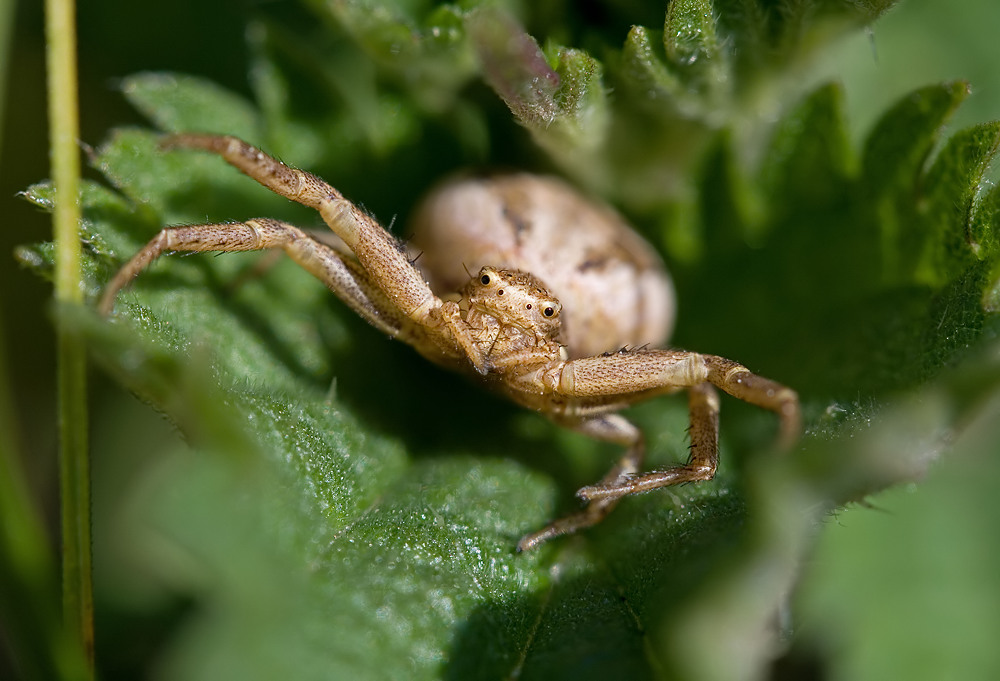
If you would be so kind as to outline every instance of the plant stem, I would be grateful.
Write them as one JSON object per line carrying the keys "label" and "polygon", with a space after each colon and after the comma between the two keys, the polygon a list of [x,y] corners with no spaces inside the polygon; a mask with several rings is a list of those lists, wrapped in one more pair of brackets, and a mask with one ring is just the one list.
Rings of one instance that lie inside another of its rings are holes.
{"label": "plant stem", "polygon": [[10,0],[0,3],[0,151],[2,151],[3,116],[6,109],[6,89],[10,56],[10,46],[12,41],[13,29],[17,4],[16,0]]}
{"label": "plant stem", "polygon": [[[66,330],[57,315],[57,354],[63,568],[63,615],[69,631],[78,638],[92,671],[94,636],[91,561],[90,492],[90,468],[87,448],[86,377],[85,352],[79,341]],[[78,232],[80,221],[79,189],[80,165],[78,141],[79,131],[74,0],[46,0],[46,26],[51,164],[57,200],[54,209],[54,229],[56,248],[55,296],[60,305],[82,303],[81,272],[81,248]]]}

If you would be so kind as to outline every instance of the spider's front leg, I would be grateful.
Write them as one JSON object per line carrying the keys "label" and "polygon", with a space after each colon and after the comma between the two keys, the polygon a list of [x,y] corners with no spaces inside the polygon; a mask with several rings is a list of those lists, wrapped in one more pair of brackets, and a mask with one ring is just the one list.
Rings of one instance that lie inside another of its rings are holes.
{"label": "spider's front leg", "polygon": [[421,275],[408,260],[405,249],[370,216],[345,198],[341,193],[316,175],[288,166],[236,137],[198,134],[179,134],[165,138],[161,146],[166,149],[181,148],[204,150],[217,154],[229,163],[273,192],[318,211],[332,231],[339,236],[354,253],[375,286],[408,318],[421,325],[435,324],[430,319],[436,315],[441,302],[433,293]]}
{"label": "spider's front leg", "polygon": [[[618,414],[606,414],[587,418],[577,424],[566,424],[573,429],[596,439],[626,446],[625,454],[597,485],[582,488],[576,493],[588,502],[582,511],[556,520],[541,530],[527,535],[518,544],[518,551],[531,549],[547,540],[591,526],[603,520],[624,496],[635,493],[629,490],[629,485],[636,480],[644,460],[645,446],[642,434],[637,427]],[[672,479],[663,485],[692,481],[709,480],[714,476],[718,462],[717,449],[719,404],[717,392],[708,383],[700,383],[689,389],[690,435],[691,439],[690,456],[687,464],[669,469]],[[618,491],[592,497],[582,494],[591,490],[614,490]]]}
{"label": "spider's front leg", "polygon": [[298,264],[321,281],[358,314],[384,333],[393,337],[405,336],[409,326],[403,316],[371,281],[359,264],[330,246],[316,240],[297,227],[274,219],[260,218],[241,223],[205,224],[165,228],[121,268],[105,289],[97,309],[104,316],[110,315],[117,295],[143,270],[166,252],[237,252],[276,249],[282,249]]}
{"label": "spider's front leg", "polygon": [[740,364],[721,357],[673,350],[651,350],[588,358],[566,363],[557,392],[590,399],[617,398],[629,401],[682,388],[689,389],[692,449],[689,462],[683,466],[632,476],[609,483],[605,481],[578,491],[578,496],[589,501],[612,499],[689,481],[710,479],[715,473],[718,457],[718,400],[712,385],[744,401],[778,413],[780,420],[779,447],[788,448],[798,439],[801,429],[801,416],[797,393],[781,384],[754,374]]}

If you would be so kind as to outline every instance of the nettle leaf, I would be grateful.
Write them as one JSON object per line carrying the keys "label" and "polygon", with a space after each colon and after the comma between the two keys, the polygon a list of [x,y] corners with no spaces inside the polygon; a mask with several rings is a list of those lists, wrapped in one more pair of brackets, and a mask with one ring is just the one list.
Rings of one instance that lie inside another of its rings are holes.
{"label": "nettle leaf", "polygon": [[[663,586],[682,576],[693,586],[705,566],[735,547],[745,508],[739,489],[722,484],[637,500],[600,531],[602,549],[587,535],[522,556],[513,551],[518,537],[573,506],[571,490],[600,476],[616,452],[559,431],[421,363],[411,351],[383,340],[329,300],[326,288],[288,263],[235,286],[251,259],[231,256],[164,258],[119,298],[116,319],[105,323],[88,310],[63,309],[64,322],[88,340],[98,360],[127,387],[168,415],[195,448],[164,463],[155,486],[145,492],[135,522],[160,528],[170,558],[152,570],[158,579],[190,593],[201,604],[164,657],[165,673],[182,678],[233,676],[268,679],[280,668],[299,677],[419,678],[533,675],[564,664],[566,654],[583,661],[599,656],[609,668],[651,669],[661,664],[643,648],[644,632],[689,599],[677,599]],[[121,194],[104,189],[83,195],[86,222],[103,240],[88,239],[88,271],[102,279],[163,225],[258,215],[284,215],[291,207],[209,156],[159,151],[156,134],[123,129],[95,152],[93,162]],[[646,411],[654,461],[684,458],[684,401]],[[203,84],[195,84],[179,101],[200,109]],[[559,472],[575,456],[586,462],[580,469]],[[643,547],[658,546],[657,562],[646,561]],[[602,565],[601,555],[617,555],[615,567]]]}
{"label": "nettle leaf", "polygon": [[[633,25],[620,53],[609,46],[622,45],[622,38],[603,27],[598,54],[566,46],[568,38],[587,45],[595,43],[594,26],[573,36],[578,21],[565,21],[545,7],[479,0],[446,6],[390,2],[310,2],[306,2],[334,31],[345,33],[421,111],[443,119],[469,146],[490,144],[480,136],[486,121],[458,92],[478,75],[492,87],[560,171],[589,189],[613,197],[638,214],[657,214],[691,189],[687,180],[717,130],[730,125],[749,144],[760,135],[759,118],[773,116],[775,83],[786,69],[844,32],[871,22],[896,1],[845,3],[839,0],[809,0],[788,4],[751,0],[682,0],[668,3],[661,29],[649,30],[630,17],[625,25]],[[318,80],[342,82],[368,70],[352,52]],[[350,109],[371,99],[366,86],[338,104]],[[392,117],[375,116],[370,110],[368,136],[377,138],[376,127],[392,126]],[[508,145],[508,139],[492,140],[494,154]],[[533,33],[552,36],[540,46]],[[605,7],[610,14],[625,13],[615,7]]]}
{"label": "nettle leaf", "polygon": [[[717,353],[775,361],[771,348],[784,347],[780,365],[767,370],[774,375],[806,374],[805,384],[836,400],[854,401],[860,396],[916,386],[959,357],[994,320],[981,305],[996,261],[991,247],[981,248],[978,243],[995,244],[996,225],[986,226],[993,194],[979,195],[983,172],[996,147],[996,125],[980,126],[956,133],[929,159],[939,139],[941,125],[965,94],[966,85],[949,83],[924,89],[903,99],[871,131],[860,164],[846,139],[839,88],[830,85],[816,91],[779,122],[755,183],[741,177],[739,166],[724,139],[704,167],[701,210],[707,257],[717,257],[720,270],[741,273],[735,280],[720,279],[714,270],[678,271],[679,285],[709,309],[733,309],[736,315],[699,317],[679,328],[684,344],[699,348],[714,342]],[[760,308],[784,309],[795,324],[767,325],[755,319]],[[749,336],[733,338],[727,328],[753,328]]]}
{"label": "nettle leaf", "polygon": [[342,0],[323,2],[309,1],[318,15],[329,22],[333,30],[346,31],[363,48],[368,55],[403,82],[415,100],[423,107],[436,111],[442,111],[453,104],[455,91],[475,74],[475,61],[462,26],[466,11],[451,5],[408,7],[404,3],[356,2]]}
{"label": "nettle leaf", "polygon": [[[1000,194],[979,187],[997,145],[997,125],[979,126],[943,140],[939,129],[966,94],[965,84],[949,83],[917,91],[888,112],[859,151],[849,144],[839,87],[823,86],[786,110],[754,166],[744,161],[746,113],[734,113],[744,83],[713,83],[793,50],[812,11],[845,25],[883,12],[883,5],[834,2],[775,3],[672,2],[664,34],[633,28],[623,51],[600,61],[585,51],[536,42],[516,22],[479,24],[457,8],[404,18],[352,2],[329,5],[350,34],[393,66],[395,78],[434,83],[435,99],[404,109],[398,133],[368,143],[385,164],[346,173],[366,150],[356,138],[343,149],[316,144],[365,127],[356,120],[401,95],[371,74],[358,75],[363,102],[354,109],[311,120],[288,96],[294,73],[271,53],[291,54],[276,32],[259,37],[258,106],[193,77],[145,73],[126,80],[127,96],[162,128],[234,132],[281,149],[289,164],[312,162],[361,187],[351,199],[378,207],[385,225],[417,188],[390,181],[405,174],[430,185],[440,137],[413,151],[402,142],[429,128],[422,115],[458,95],[470,72],[434,76],[452,54],[478,53],[484,77],[552,159],[578,167],[568,171],[622,200],[671,257],[682,243],[685,257],[672,257],[681,310],[676,344],[737,359],[801,392],[809,431],[792,453],[772,455],[773,416],[726,399],[722,419],[722,466],[715,481],[629,499],[599,527],[520,556],[512,551],[519,536],[576,507],[572,491],[601,477],[618,451],[556,428],[422,362],[412,350],[382,338],[335,301],[323,286],[286,261],[259,272],[257,255],[164,257],[122,294],[111,322],[82,307],[56,310],[112,375],[173,422],[190,445],[155,466],[126,512],[143,538],[131,550],[162,558],[143,569],[161,590],[195,605],[170,621],[173,633],[156,656],[164,678],[610,678],[757,679],[767,671],[778,634],[774,625],[805,561],[816,526],[832,508],[923,473],[977,419],[1000,388],[996,349]],[[159,150],[157,133],[115,130],[90,159],[110,186],[87,184],[81,196],[88,295],[164,225],[277,217],[309,228],[319,217],[269,193],[213,156]],[[646,434],[652,467],[687,457],[685,400],[664,397],[628,412]],[[52,264],[50,247],[22,248],[20,260],[44,273]],[[42,183],[25,194],[42,208],[51,207],[52,188]],[[331,77],[322,87],[333,99],[353,86]],[[427,25],[448,26],[446,42],[433,47]],[[707,94],[732,103],[701,118]],[[607,98],[604,78],[622,86],[622,98]]]}
{"label": "nettle leaf", "polygon": [[484,78],[506,103],[519,123],[529,130],[535,143],[546,151],[561,167],[574,168],[577,179],[591,187],[606,184],[608,179],[600,175],[604,167],[598,155],[603,149],[606,140],[608,102],[603,89],[601,63],[583,51],[550,44],[544,52],[536,41],[509,14],[486,8],[482,8],[468,15],[466,23],[471,41],[482,65]]}
{"label": "nettle leaf", "polygon": [[687,87],[708,95],[708,99],[717,99],[716,89],[728,87],[729,66],[716,29],[713,3],[709,0],[680,0],[669,4],[664,25],[664,47],[667,59]]}
{"label": "nettle leaf", "polygon": [[[186,75],[161,73],[146,73],[125,78],[122,83],[122,92],[132,104],[162,130],[169,131],[197,130],[208,133],[231,134],[246,139],[260,141],[262,132],[260,117],[250,102],[207,81]],[[219,111],[226,113],[219,117]]]}

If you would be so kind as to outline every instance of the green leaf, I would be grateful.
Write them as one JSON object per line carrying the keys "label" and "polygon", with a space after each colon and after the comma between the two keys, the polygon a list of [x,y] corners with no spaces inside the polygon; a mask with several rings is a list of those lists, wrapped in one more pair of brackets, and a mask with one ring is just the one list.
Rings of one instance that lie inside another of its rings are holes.
{"label": "green leaf", "polygon": [[[995,394],[966,426],[950,437],[948,461],[934,465],[919,485],[899,486],[840,512],[824,528],[813,561],[806,571],[795,616],[800,624],[798,658],[809,659],[842,678],[876,679],[899,674],[907,678],[932,679],[948,673],[986,678],[1000,672],[1000,658],[987,642],[1000,625],[996,609],[991,607],[997,596],[998,547],[995,526],[995,482],[999,473],[995,447],[1000,437],[1000,414]],[[887,452],[915,444],[914,425],[925,435],[941,425],[937,409],[922,409],[912,402],[910,418],[897,419],[895,431],[887,431],[882,441],[865,453]],[[982,399],[984,394],[974,389],[980,378],[995,380],[999,353],[995,341],[990,352],[979,354],[952,378],[955,397]],[[945,625],[963,633],[955,636],[944,630]],[[898,464],[885,457],[886,470]]]}
{"label": "green leaf", "polygon": [[[753,336],[718,346],[717,353],[744,357],[752,366],[771,355],[768,348],[787,347],[782,365],[769,370],[773,374],[806,372],[808,385],[839,400],[854,401],[859,394],[916,386],[973,344],[990,320],[980,301],[989,294],[988,275],[996,266],[992,249],[979,249],[971,233],[982,234],[981,241],[990,245],[996,228],[987,224],[990,200],[976,197],[986,160],[995,153],[994,126],[982,126],[955,133],[929,167],[921,160],[936,143],[943,119],[965,90],[948,83],[904,98],[870,134],[863,170],[859,173],[844,130],[841,98],[837,87],[820,88],[789,113],[776,127],[760,172],[761,184],[748,190],[724,155],[711,157],[703,181],[702,233],[721,259],[717,269],[742,273],[737,283],[721,284],[713,271],[678,272],[679,285],[708,309],[733,309],[733,315],[712,318],[704,327],[680,325],[684,345],[699,347],[725,337],[729,328],[755,328]],[[771,327],[755,321],[756,310],[769,306],[789,311],[794,324]],[[839,367],[835,373],[822,366],[832,361]],[[764,206],[759,220],[756,206]]]}
{"label": "green leaf", "polygon": [[407,89],[411,98],[423,108],[437,112],[444,111],[454,103],[454,94],[475,72],[474,57],[462,27],[466,12],[454,6],[444,5],[427,8],[426,15],[420,18],[401,3],[385,2],[355,2],[344,0],[325,2],[310,0],[317,13],[326,20],[334,19],[337,29],[346,31],[361,45],[367,55],[393,74]]}
{"label": "green leaf", "polygon": [[486,80],[507,104],[518,121],[530,131],[536,144],[547,151],[561,167],[573,169],[573,173],[580,182],[591,187],[606,185],[609,179],[602,175],[600,156],[606,141],[608,107],[603,85],[601,64],[584,51],[551,45],[543,52],[533,38],[509,15],[491,9],[481,9],[469,15],[467,25],[472,42],[483,65]]}
{"label": "green leaf", "polygon": [[518,121],[530,129],[542,128],[554,121],[561,111],[556,97],[561,85],[560,77],[549,64],[534,38],[527,34],[511,16],[498,11],[484,9],[470,15],[467,20],[467,28],[482,65],[484,78],[507,104]]}
{"label": "green leaf", "polygon": [[705,231],[698,241],[710,245],[714,253],[718,254],[740,248],[758,232],[763,216],[759,215],[761,202],[748,185],[748,180],[740,170],[732,150],[732,136],[724,132],[720,134],[713,148],[707,153],[702,170],[702,191],[700,195],[699,220]]}
{"label": "green leaf", "polygon": [[769,205],[782,212],[796,209],[796,205],[818,205],[831,203],[833,197],[843,191],[842,187],[854,174],[854,153],[849,144],[843,113],[843,92],[837,85],[827,85],[815,91],[780,121],[772,136],[765,167],[760,170]]}
{"label": "green leaf", "polygon": [[133,105],[164,131],[172,132],[187,131],[199,131],[207,133],[230,134],[258,143],[262,140],[259,115],[250,103],[210,82],[186,75],[161,73],[144,73],[125,78],[122,83],[122,91]]}
{"label": "green leaf", "polygon": [[[690,572],[693,560],[707,565],[729,544],[744,512],[741,493],[722,484],[637,501],[593,536],[620,548],[621,563],[611,572],[596,572],[587,537],[522,556],[512,552],[518,537],[554,516],[566,494],[534,461],[554,457],[543,469],[565,464],[568,451],[597,453],[582,437],[558,438],[556,430],[449,379],[322,302],[327,291],[294,267],[280,267],[227,293],[240,257],[168,259],[146,273],[119,299],[119,319],[107,324],[85,310],[63,309],[64,320],[88,340],[100,362],[132,390],[167,413],[197,449],[181,455],[145,498],[140,515],[166,532],[168,560],[159,568],[168,581],[181,572],[205,599],[205,614],[189,620],[166,664],[172,675],[188,678],[216,675],[268,678],[293,650],[297,676],[343,675],[434,678],[439,671],[478,668],[487,650],[486,669],[532,674],[561,659],[558,651],[603,648],[611,665],[647,668],[641,632],[672,610],[659,586]],[[229,204],[234,216],[247,208],[238,173],[190,154],[159,152],[150,134],[115,134],[96,160],[129,195],[148,192],[143,208],[182,222]],[[104,199],[95,193],[85,206],[108,243],[139,241],[155,233],[157,226],[97,210]],[[653,460],[682,458],[684,410],[680,403],[667,410],[672,437],[653,448]],[[611,615],[621,623],[614,638],[583,636],[585,622],[604,623]],[[593,480],[605,465],[591,455],[587,467],[562,484]],[[664,553],[655,568],[639,556],[653,543]],[[178,190],[200,174],[205,185],[177,197]],[[449,424],[475,423],[474,438],[464,428],[441,427],[441,414]],[[628,604],[620,602],[621,583],[631,584]],[[258,191],[279,213],[283,202]],[[336,376],[336,397],[329,397],[330,376]],[[685,537],[696,526],[700,540]],[[331,642],[330,628],[344,633]],[[664,409],[649,413],[662,422]],[[365,660],[379,660],[377,672]]]}
{"label": "green leaf", "polygon": [[716,98],[715,92],[727,87],[729,79],[728,67],[716,28],[713,3],[709,0],[676,0],[668,5],[664,28],[664,46],[667,58],[689,88],[708,93],[709,99]]}
{"label": "green leaf", "polygon": [[[602,468],[592,459],[567,479],[533,463],[538,456],[582,456],[595,447],[527,418],[420,364],[411,352],[391,346],[323,301],[325,290],[293,267],[281,267],[226,293],[242,264],[230,257],[170,259],[144,274],[118,304],[120,319],[109,325],[82,311],[64,311],[112,373],[172,417],[198,451],[180,455],[142,512],[166,531],[175,558],[162,569],[169,573],[181,554],[197,557],[189,579],[207,599],[205,614],[189,621],[166,666],[174,676],[269,678],[293,650],[297,676],[411,677],[568,674],[601,675],[601,670],[632,669],[635,674],[721,679],[737,665],[764,665],[766,645],[758,633],[791,583],[814,510],[910,475],[925,464],[929,445],[892,451],[896,467],[885,473],[881,459],[822,455],[858,429],[851,420],[805,447],[794,460],[747,462],[755,473],[741,482],[725,469],[715,483],[629,501],[598,529],[524,556],[511,551],[518,537],[556,514],[566,493]],[[245,215],[250,202],[264,215],[286,210],[280,202],[212,158],[158,151],[152,135],[132,132],[116,134],[95,158],[117,186],[168,221],[188,221],[200,215]],[[842,200],[852,176],[842,146],[837,92],[826,88],[808,100],[781,126],[770,162],[786,191],[798,173],[818,172],[834,185],[813,196],[794,197],[771,215],[759,248],[808,249],[807,233],[790,245],[791,230],[808,206],[819,211]],[[683,405],[650,404],[634,414],[651,438],[654,461],[683,457]],[[149,221],[121,220],[131,212],[95,210],[108,200],[96,192],[84,207],[107,243],[139,242],[156,231]],[[808,461],[838,462],[834,471],[795,473]],[[720,643],[746,653],[723,661],[708,654]],[[731,258],[748,260],[733,234]],[[873,359],[851,358],[869,372]],[[820,384],[800,384],[807,398]]]}
{"label": "green leaf", "polygon": [[982,303],[984,310],[993,313],[1000,312],[1000,261],[1000,226],[1000,189],[993,187],[984,194],[976,204],[969,236],[970,246],[977,257],[992,264],[986,274],[987,282],[984,288]]}
{"label": "green leaf", "polygon": [[901,183],[906,186],[912,186],[914,177],[923,170],[923,166],[933,147],[942,126],[969,94],[969,85],[960,81],[925,87],[915,91],[903,99],[882,116],[868,136],[864,151],[863,169],[865,186],[877,195],[890,191]]}
{"label": "green leaf", "polygon": [[[133,540],[107,559],[158,596],[121,605],[123,622],[158,620],[168,632],[155,653],[157,673],[166,678],[609,678],[723,679],[768,674],[777,637],[773,626],[810,555],[811,537],[830,509],[902,481],[914,480],[983,417],[1000,388],[991,305],[998,297],[997,191],[977,192],[982,170],[995,149],[996,127],[983,125],[942,141],[940,127],[965,93],[956,83],[926,89],[895,106],[859,151],[848,142],[839,87],[823,86],[794,105],[783,99],[773,129],[753,120],[760,110],[740,107],[751,87],[747,64],[776,64],[793,52],[799,28],[852,22],[882,8],[834,1],[795,4],[741,3],[683,3],[670,9],[685,38],[659,55],[649,32],[633,28],[621,54],[574,48],[569,27],[542,48],[515,22],[478,25],[464,10],[337,3],[319,9],[381,64],[347,76],[342,71],[360,52],[340,44],[335,59],[304,39],[299,57],[270,25],[257,47],[261,108],[196,79],[148,74],[132,79],[132,96],[161,127],[223,123],[280,148],[286,161],[321,173],[387,223],[456,159],[449,123],[463,116],[495,161],[520,144],[505,105],[551,161],[616,198],[659,245],[684,244],[686,257],[671,262],[680,300],[679,346],[730,356],[800,391],[809,431],[793,452],[772,456],[773,416],[724,398],[721,469],[715,481],[628,499],[599,527],[519,556],[512,550],[519,536],[576,507],[572,491],[601,477],[618,452],[517,409],[423,362],[412,350],[382,338],[333,300],[323,286],[286,261],[260,273],[254,255],[166,257],[119,297],[117,318],[109,322],[78,306],[56,311],[110,374],[174,423],[187,442],[146,467],[113,517],[129,525]],[[114,131],[91,159],[113,189],[94,184],[82,193],[89,295],[163,225],[273,216],[309,227],[319,217],[275,197],[212,156],[159,150],[156,133],[132,129]],[[687,457],[685,403],[665,396],[627,412],[647,436],[650,467],[664,467]],[[300,77],[335,102],[356,93],[356,107],[317,113],[293,97]],[[471,50],[479,46],[486,87],[469,87],[466,61],[445,74],[448,50]],[[735,81],[721,85],[675,59],[686,51]],[[393,101],[401,102],[399,128],[379,139],[358,131],[382,126]],[[22,251],[24,261],[44,271],[52,252],[41,246]],[[415,106],[410,95],[427,77],[440,87]],[[27,193],[38,206],[51,205],[51,188],[41,184]],[[125,445],[124,461],[143,453],[141,438]],[[770,142],[748,145],[748,138],[767,127]],[[721,108],[704,107],[709,90],[726,101]],[[108,546],[116,528],[102,527],[97,544]],[[737,32],[732,6],[742,7],[747,20]],[[902,257],[911,240],[921,268]],[[810,7],[834,24],[810,24]]]}
{"label": "green leaf", "polygon": [[669,106],[671,101],[682,96],[683,91],[679,78],[668,69],[661,56],[656,52],[651,31],[641,26],[633,26],[629,32],[622,53],[622,62],[619,68],[625,82],[634,90],[637,99],[650,108],[654,108]]}
{"label": "green leaf", "polygon": [[917,278],[937,284],[950,280],[969,267],[975,260],[972,240],[971,227],[976,201],[984,174],[1000,145],[1000,123],[994,122],[977,126],[956,133],[941,151],[926,174],[924,192],[920,206],[928,232],[924,250],[917,263]]}

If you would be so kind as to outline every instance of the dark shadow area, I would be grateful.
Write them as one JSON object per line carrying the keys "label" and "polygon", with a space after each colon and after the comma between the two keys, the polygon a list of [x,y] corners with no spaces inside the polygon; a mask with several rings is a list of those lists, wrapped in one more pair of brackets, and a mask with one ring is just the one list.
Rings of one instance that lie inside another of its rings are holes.
{"label": "dark shadow area", "polygon": [[792,650],[779,657],[772,663],[768,678],[772,681],[825,681],[831,678],[831,674],[828,672],[826,659],[816,650]]}
{"label": "dark shadow area", "polygon": [[[199,607],[204,605],[193,594],[174,594],[165,602],[158,603],[156,609],[146,610],[117,608],[106,602],[98,602],[95,615],[95,628],[100,634],[98,642],[97,673],[99,678],[108,680],[121,679],[134,679],[148,673],[151,661],[157,659],[184,626],[197,618]],[[104,652],[113,645],[114,652]]]}

